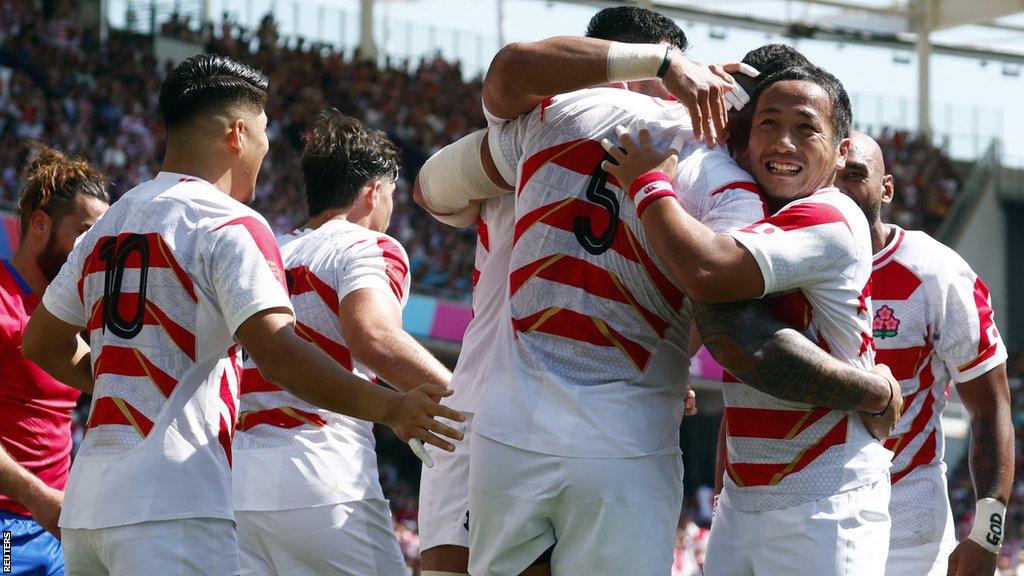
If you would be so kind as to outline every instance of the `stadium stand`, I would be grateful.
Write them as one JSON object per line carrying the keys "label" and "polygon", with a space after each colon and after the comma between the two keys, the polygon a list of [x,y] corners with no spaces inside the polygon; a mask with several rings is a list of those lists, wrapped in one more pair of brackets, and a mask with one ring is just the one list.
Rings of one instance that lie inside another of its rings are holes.
{"label": "stadium stand", "polygon": [[[410,180],[425,159],[442,146],[485,123],[480,108],[480,80],[464,81],[460,66],[437,57],[414,63],[386,61],[382,67],[319,45],[281,39],[269,14],[254,31],[227,22],[219,28],[195,29],[193,23],[175,16],[160,28],[165,35],[205,44],[207,48],[260,67],[270,76],[272,92],[268,109],[271,147],[258,180],[256,206],[281,234],[301,223],[305,213],[299,162],[302,133],[307,122],[322,105],[330,104],[386,132],[401,146],[404,164],[390,231],[409,249],[415,291],[458,300],[469,299],[475,230],[454,231],[437,223],[410,202]],[[83,155],[106,173],[114,187],[114,198],[157,171],[162,152],[163,135],[157,112],[158,88],[168,70],[151,55],[151,39],[113,31],[105,44],[100,42],[97,30],[77,26],[66,1],[46,16],[29,0],[5,0],[0,3],[0,201],[9,205],[17,199],[29,141],[40,139],[70,153]],[[876,136],[884,151],[887,168],[896,176],[897,195],[888,217],[902,226],[935,232],[955,199],[961,181],[954,165],[942,151],[903,131],[886,129]],[[413,573],[418,573],[418,539],[415,529],[418,466],[407,450],[388,433],[380,441],[382,484],[395,509],[396,531]],[[678,531],[675,576],[698,574],[708,531],[692,519],[701,516],[695,498],[690,498]],[[1002,564],[1012,571],[1024,542],[1024,482],[1017,482],[1008,517],[1008,534]],[[973,494],[965,460],[950,473],[950,489],[960,537],[970,528]],[[1017,478],[1024,468],[1024,356],[1017,354],[1009,362],[1017,437]],[[74,423],[75,442],[80,441],[89,404],[81,406]]]}

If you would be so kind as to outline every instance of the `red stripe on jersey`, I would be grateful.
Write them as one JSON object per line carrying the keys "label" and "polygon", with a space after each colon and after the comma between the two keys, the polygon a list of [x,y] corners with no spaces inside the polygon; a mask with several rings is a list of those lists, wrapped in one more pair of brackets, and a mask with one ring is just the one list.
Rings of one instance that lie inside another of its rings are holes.
{"label": "red stripe on jersey", "polygon": [[[789,463],[741,463],[729,462],[727,469],[730,477],[739,487],[776,485],[789,475],[800,471],[830,448],[844,443],[846,437],[848,417],[843,417],[835,426],[813,445],[803,450]],[[727,429],[730,434],[733,432]]]}
{"label": "red stripe on jersey", "polygon": [[861,344],[858,355],[862,356],[870,349],[875,351],[875,345],[873,336],[865,332],[860,333]]}
{"label": "red stripe on jersey", "polygon": [[900,301],[909,299],[922,283],[919,277],[897,261],[893,261],[872,272],[872,298],[876,301],[885,300]]}
{"label": "red stripe on jersey", "polygon": [[965,372],[981,364],[996,354],[998,347],[998,335],[994,326],[993,313],[990,303],[989,289],[979,276],[974,282],[974,299],[978,311],[979,327],[980,332],[979,337],[978,356],[973,360],[958,367],[959,372]]}
{"label": "red stripe on jersey", "polygon": [[296,333],[304,339],[316,345],[333,359],[351,372],[353,365],[349,349],[341,344],[334,341],[318,332],[302,322],[296,322]]}
{"label": "red stripe on jersey", "polygon": [[289,279],[289,292],[292,297],[309,292],[315,292],[329,309],[336,315],[340,314],[340,303],[337,291],[322,280],[304,265],[289,269],[286,273]]}
{"label": "red stripe on jersey", "polygon": [[[190,331],[175,322],[157,306],[147,299],[144,304],[143,325],[159,325],[183,353],[185,353],[194,363],[195,359],[196,338]],[[118,295],[118,305],[123,318],[133,318],[139,302],[139,293],[123,292]],[[103,328],[103,314],[102,297],[93,305],[92,314],[87,323],[86,330],[90,331]]]}
{"label": "red stripe on jersey", "polygon": [[[585,176],[591,176],[598,169],[606,154],[599,141],[587,139],[578,139],[550,147],[535,154],[524,162],[519,187],[517,194],[522,192],[528,182],[537,171],[549,162]],[[606,174],[608,184],[619,187],[619,183],[612,174]]]}
{"label": "red stripe on jersey", "polygon": [[474,267],[472,274],[472,287],[475,289],[479,281],[481,274],[480,270]]}
{"label": "red stripe on jersey", "polygon": [[220,386],[220,397],[228,411],[228,418],[226,419],[221,414],[218,433],[218,441],[221,445],[227,459],[229,468],[232,464],[232,439],[236,421],[235,415],[237,410],[234,396],[231,390],[226,370],[222,375]]}
{"label": "red stripe on jersey", "polygon": [[892,248],[874,259],[873,264],[878,265],[894,254],[903,242],[905,235],[905,231],[899,228],[896,241]]}
{"label": "red stripe on jersey", "polygon": [[313,426],[318,428],[323,426],[327,423],[320,415],[286,406],[267,410],[242,412],[239,416],[237,430],[243,432],[247,431],[259,425],[263,424],[275,427],[290,429],[305,425]]}
{"label": "red stripe on jersey", "polygon": [[478,225],[477,232],[478,240],[481,246],[486,252],[490,252],[489,230],[486,221],[481,217],[478,221]]}
{"label": "red stripe on jersey", "polygon": [[261,372],[256,368],[245,368],[242,373],[240,384],[240,394],[243,395],[251,393],[268,392],[276,392],[283,390],[273,383],[263,377]]}
{"label": "red stripe on jersey", "polygon": [[[516,222],[514,237],[515,244],[528,229],[537,223],[541,223],[572,233],[575,219],[582,216],[590,218],[594,230],[605,230],[609,224],[609,216],[607,211],[597,205],[575,198],[570,198],[540,207],[525,215]],[[618,220],[619,232],[615,235],[611,249],[622,256],[643,266],[652,282],[673,310],[678,310],[682,304],[684,293],[668,279],[645,251],[636,236],[625,222]]]}
{"label": "red stripe on jersey", "polygon": [[726,370],[723,370],[722,383],[741,383],[741,381]]}
{"label": "red stripe on jersey", "polygon": [[894,484],[899,481],[916,468],[931,463],[934,459],[936,455],[937,443],[937,430],[933,429],[919,450],[905,469],[892,474],[891,481]]}
{"label": "red stripe on jersey", "polygon": [[899,456],[914,439],[927,428],[934,413],[935,394],[930,393],[930,389],[923,388],[906,397],[904,403],[905,407],[904,412],[914,402],[919,395],[923,395],[924,399],[918,412],[905,433],[888,438],[882,445],[895,453],[894,459]]}
{"label": "red stripe on jersey", "polygon": [[858,297],[858,306],[857,313],[864,312],[868,312],[868,300],[872,295],[873,284],[870,276]]}
{"label": "red stripe on jersey", "polygon": [[[197,303],[197,297],[194,285],[191,278],[182,266],[176,260],[172,251],[163,239],[158,233],[149,233],[141,235],[146,239],[149,248],[148,263],[148,268],[164,268],[172,270],[191,300]],[[109,251],[105,258],[109,260],[116,251],[116,244],[121,242],[128,236],[137,234],[123,233],[116,237],[115,246],[111,246],[107,243],[115,237],[110,236],[100,238],[94,246],[92,251],[86,258],[81,275],[78,282],[78,288],[80,299],[84,299],[84,280],[91,274],[98,272],[105,273],[108,262],[104,262],[104,250]],[[131,251],[122,266],[126,269],[137,269],[141,267],[141,254],[137,251]]]}
{"label": "red stripe on jersey", "polygon": [[785,231],[797,230],[809,227],[834,223],[842,223],[852,232],[851,228],[840,210],[829,204],[813,202],[806,202],[789,207],[744,229],[748,232],[757,232],[762,225],[768,224]]}
{"label": "red stripe on jersey", "polygon": [[404,299],[404,284],[409,271],[409,267],[402,250],[394,241],[386,237],[378,237],[377,244],[383,252],[383,256],[385,264],[385,269],[392,291],[400,303]]}
{"label": "red stripe on jersey", "polygon": [[510,277],[510,289],[513,297],[522,286],[534,277],[538,277],[554,282],[579,288],[590,294],[632,306],[637,313],[657,334],[659,338],[663,337],[669,326],[668,322],[641,305],[632,293],[622,282],[617,275],[587,261],[564,254],[557,254],[539,260],[515,270]]}
{"label": "red stripe on jersey", "polygon": [[736,437],[771,439],[792,439],[814,424],[831,411],[826,408],[817,408],[809,410],[784,410],[752,408],[725,407],[725,414],[727,425],[727,436]]}
{"label": "red stripe on jersey", "polygon": [[793,291],[768,298],[767,303],[771,315],[778,320],[801,332],[807,330],[813,318],[813,309],[809,301],[801,290],[797,289]]}
{"label": "red stripe on jersey", "polygon": [[283,287],[287,290],[287,285],[284,271],[284,267],[278,245],[270,229],[256,218],[251,216],[243,216],[229,221],[217,227],[214,231],[220,230],[229,226],[241,226],[247,231],[262,254],[273,274]]}
{"label": "red stripe on jersey", "polygon": [[102,347],[94,364],[93,373],[94,379],[98,379],[103,374],[134,377],[147,377],[165,397],[170,397],[177,384],[177,379],[163,371],[154,364],[143,354],[138,349],[106,345]]}
{"label": "red stripe on jersey", "polygon": [[609,326],[601,319],[560,308],[552,307],[521,319],[512,318],[513,329],[526,334],[536,331],[550,334],[603,347],[617,347],[642,373],[652,355],[640,345],[626,338]]}
{"label": "red stripe on jersey", "polygon": [[86,429],[90,429],[105,425],[125,425],[132,426],[141,437],[145,438],[152,429],[154,423],[132,406],[125,399],[118,397],[100,397],[95,400]]}
{"label": "red stripe on jersey", "polygon": [[918,372],[924,362],[932,352],[932,347],[929,341],[920,346],[904,348],[889,349],[881,348],[876,351],[876,363],[887,365],[896,379],[901,381],[913,378]]}

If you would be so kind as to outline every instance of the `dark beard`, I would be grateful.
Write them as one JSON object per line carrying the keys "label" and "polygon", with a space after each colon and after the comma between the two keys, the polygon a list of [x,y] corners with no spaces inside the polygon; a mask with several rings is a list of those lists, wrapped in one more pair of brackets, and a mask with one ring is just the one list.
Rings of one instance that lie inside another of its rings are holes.
{"label": "dark beard", "polygon": [[51,234],[44,249],[36,258],[36,263],[48,283],[52,282],[58,274],[61,268],[67,259],[69,254],[63,252],[57,247],[55,230]]}

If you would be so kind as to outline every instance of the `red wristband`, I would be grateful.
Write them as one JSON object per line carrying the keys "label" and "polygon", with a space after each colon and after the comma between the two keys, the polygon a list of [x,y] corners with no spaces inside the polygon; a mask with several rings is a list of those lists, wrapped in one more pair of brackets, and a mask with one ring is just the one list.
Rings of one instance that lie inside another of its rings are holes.
{"label": "red wristband", "polygon": [[640,176],[633,181],[629,189],[629,195],[635,204],[638,217],[642,215],[643,211],[655,200],[665,197],[676,197],[670,178],[666,173],[659,171],[651,171]]}

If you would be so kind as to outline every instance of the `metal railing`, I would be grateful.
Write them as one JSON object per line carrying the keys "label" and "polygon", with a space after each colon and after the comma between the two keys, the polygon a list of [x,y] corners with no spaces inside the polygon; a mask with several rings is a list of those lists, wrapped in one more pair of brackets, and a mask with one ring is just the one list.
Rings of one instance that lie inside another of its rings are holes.
{"label": "metal railing", "polygon": [[998,178],[1001,167],[999,153],[999,144],[998,140],[993,140],[989,145],[984,154],[977,161],[963,183],[959,194],[949,213],[937,232],[937,238],[947,245],[953,246],[956,240],[981,197],[993,178]]}

